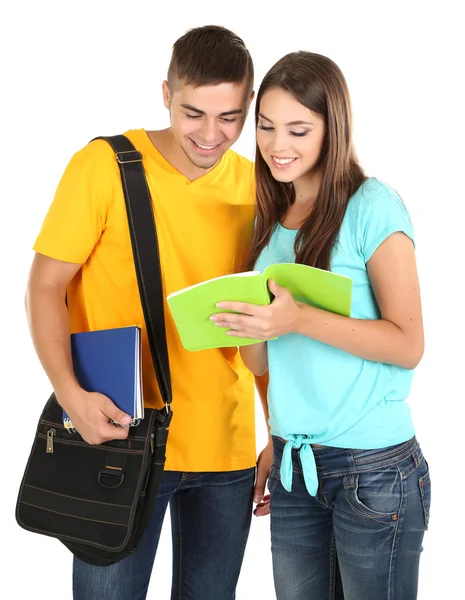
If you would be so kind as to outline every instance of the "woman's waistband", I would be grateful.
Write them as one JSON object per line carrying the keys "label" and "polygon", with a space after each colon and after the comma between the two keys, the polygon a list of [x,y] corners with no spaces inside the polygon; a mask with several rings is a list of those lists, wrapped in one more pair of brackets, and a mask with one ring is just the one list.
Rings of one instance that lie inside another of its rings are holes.
{"label": "woman's waistband", "polygon": [[[317,471],[323,475],[346,472],[365,472],[397,465],[410,458],[415,465],[419,465],[423,457],[421,449],[415,436],[408,440],[391,446],[373,449],[366,449],[342,448],[310,444],[315,460]],[[273,435],[275,457],[280,461],[285,444],[289,441]],[[292,447],[293,467],[300,471],[299,452],[300,448]]]}

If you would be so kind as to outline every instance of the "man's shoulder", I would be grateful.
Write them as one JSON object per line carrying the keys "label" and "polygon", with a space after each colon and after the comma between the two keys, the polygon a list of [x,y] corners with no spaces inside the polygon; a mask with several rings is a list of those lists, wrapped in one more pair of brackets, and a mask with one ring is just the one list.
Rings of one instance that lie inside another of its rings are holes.
{"label": "man's shoulder", "polygon": [[[74,154],[73,159],[76,163],[80,162],[83,166],[86,162],[93,164],[97,163],[101,166],[103,164],[115,164],[115,153],[109,142],[101,138],[113,136],[101,135],[103,136],[96,136],[90,140],[86,145],[82,147]],[[137,148],[137,142],[140,136],[140,130],[130,130],[123,133]]]}
{"label": "man's shoulder", "polygon": [[247,189],[247,193],[254,195],[255,193],[254,163],[247,158],[231,149],[229,149],[225,155],[226,161],[226,167],[223,171],[223,174],[228,181],[233,183],[235,186],[239,186]]}
{"label": "man's shoulder", "polygon": [[246,157],[229,148],[225,155],[228,161],[228,166],[234,166],[235,168],[249,172],[253,170],[254,163]]}
{"label": "man's shoulder", "polygon": [[84,146],[79,149],[72,157],[71,162],[76,168],[82,168],[91,171],[105,169],[105,168],[112,169],[116,168],[115,154],[112,148],[108,142],[102,139],[93,138]]}

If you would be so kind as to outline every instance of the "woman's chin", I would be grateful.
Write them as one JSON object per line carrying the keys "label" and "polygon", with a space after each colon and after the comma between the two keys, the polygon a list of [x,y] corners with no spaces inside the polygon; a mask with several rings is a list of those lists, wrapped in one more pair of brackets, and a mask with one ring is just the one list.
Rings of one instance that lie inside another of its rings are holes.
{"label": "woman's chin", "polygon": [[274,179],[279,182],[284,183],[291,183],[295,178],[296,177],[290,174],[292,173],[279,171],[278,169],[271,169],[271,173]]}

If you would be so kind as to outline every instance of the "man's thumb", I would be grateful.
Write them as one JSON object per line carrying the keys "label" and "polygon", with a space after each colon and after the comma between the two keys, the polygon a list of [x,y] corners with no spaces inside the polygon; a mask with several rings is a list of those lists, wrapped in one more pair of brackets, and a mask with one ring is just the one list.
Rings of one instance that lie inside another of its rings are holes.
{"label": "man's thumb", "polygon": [[121,410],[108,398],[103,408],[103,412],[109,419],[118,424],[122,426],[129,426],[132,419],[130,415]]}

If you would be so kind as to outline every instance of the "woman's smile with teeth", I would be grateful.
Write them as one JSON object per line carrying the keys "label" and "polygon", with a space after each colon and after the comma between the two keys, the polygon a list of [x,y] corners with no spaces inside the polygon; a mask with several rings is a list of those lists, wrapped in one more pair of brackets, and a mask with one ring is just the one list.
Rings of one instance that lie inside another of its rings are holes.
{"label": "woman's smile with teeth", "polygon": [[281,167],[285,167],[291,164],[298,159],[296,158],[283,158],[272,156],[273,163],[277,166]]}

